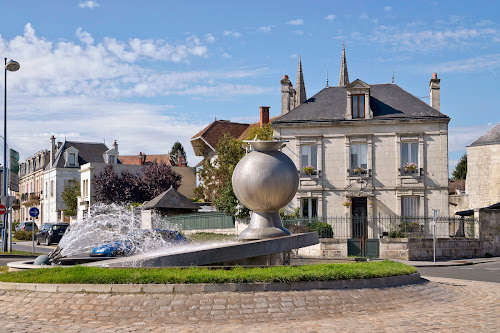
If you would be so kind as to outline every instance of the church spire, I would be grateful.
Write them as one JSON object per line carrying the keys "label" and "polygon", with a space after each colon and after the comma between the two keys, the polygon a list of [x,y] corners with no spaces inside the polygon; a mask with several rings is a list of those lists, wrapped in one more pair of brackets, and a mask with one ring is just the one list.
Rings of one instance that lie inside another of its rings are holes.
{"label": "church spire", "polygon": [[296,85],[295,106],[296,107],[301,104],[305,102],[307,98],[306,96],[306,92],[305,87],[303,75],[300,55],[299,54],[298,69]]}
{"label": "church spire", "polygon": [[349,80],[348,73],[346,58],[345,51],[345,43],[343,42],[342,58],[341,63],[340,73],[339,80],[339,86],[345,86],[349,84]]}

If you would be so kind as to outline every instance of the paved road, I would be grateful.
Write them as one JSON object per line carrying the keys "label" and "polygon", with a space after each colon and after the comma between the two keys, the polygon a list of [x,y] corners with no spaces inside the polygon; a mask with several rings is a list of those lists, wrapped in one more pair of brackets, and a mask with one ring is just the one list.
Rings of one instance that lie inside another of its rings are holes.
{"label": "paved road", "polygon": [[494,262],[474,264],[475,265],[442,267],[417,267],[418,272],[423,276],[443,277],[459,279],[492,282],[500,283],[500,260]]}
{"label": "paved road", "polygon": [[[28,252],[32,252],[33,247],[31,241],[18,241],[13,244],[13,249],[16,250]],[[44,246],[46,245],[36,245],[36,242],[35,244],[35,252],[38,253],[42,253],[47,254],[54,250],[56,247],[56,245]]]}
{"label": "paved road", "polygon": [[0,291],[0,302],[2,309],[0,320],[0,332],[65,332],[69,333],[114,332],[266,332],[308,333],[331,332],[425,332],[429,331],[450,332],[498,332],[498,321],[500,310],[500,284],[493,283],[440,278],[430,278],[427,282],[399,287],[371,289],[326,290],[282,292],[266,292],[186,294],[148,294],[50,293],[18,291]]}

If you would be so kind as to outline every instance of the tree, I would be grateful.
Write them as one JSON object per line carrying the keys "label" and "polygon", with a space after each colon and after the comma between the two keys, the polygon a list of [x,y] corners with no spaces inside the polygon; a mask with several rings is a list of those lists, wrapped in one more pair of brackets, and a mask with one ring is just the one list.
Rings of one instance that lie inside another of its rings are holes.
{"label": "tree", "polygon": [[467,171],[467,156],[465,153],[460,159],[455,169],[452,174],[453,178],[456,179],[466,179]]}
{"label": "tree", "polygon": [[179,155],[186,161],[186,167],[187,165],[187,158],[183,146],[181,142],[177,141],[173,144],[171,151],[170,150],[170,155],[177,164]]}
{"label": "tree", "polygon": [[63,192],[61,193],[62,199],[66,206],[64,213],[67,216],[77,216],[77,197],[80,196],[80,183],[76,181],[71,183],[70,183],[65,186]]}
{"label": "tree", "polygon": [[[245,150],[242,145],[242,141],[232,137],[230,134],[225,134],[222,139],[218,142],[216,149],[217,153],[215,160],[205,159],[200,173],[200,177],[203,182],[204,195],[206,200],[211,201],[218,211],[222,211],[229,215],[240,217],[249,216],[249,210],[241,204],[235,195],[232,185],[232,177],[235,166],[245,155]],[[253,140],[256,138],[260,140],[273,140],[273,130],[270,124],[266,124],[262,128],[257,126],[250,129],[248,134],[245,140]]]}
{"label": "tree", "polygon": [[136,202],[142,202],[150,200],[172,187],[177,190],[181,184],[182,176],[174,171],[171,167],[164,162],[159,163],[154,163],[146,165],[142,168],[142,175],[138,179],[138,196]]}
{"label": "tree", "polygon": [[106,204],[115,203],[126,203],[143,202],[148,201],[167,190],[172,186],[177,190],[181,183],[182,176],[174,171],[164,162],[160,163],[154,163],[143,166],[141,175],[135,175],[126,170],[122,172],[119,177],[114,170],[112,164],[108,164],[102,172],[98,175],[94,176],[93,183],[95,194],[95,200]]}

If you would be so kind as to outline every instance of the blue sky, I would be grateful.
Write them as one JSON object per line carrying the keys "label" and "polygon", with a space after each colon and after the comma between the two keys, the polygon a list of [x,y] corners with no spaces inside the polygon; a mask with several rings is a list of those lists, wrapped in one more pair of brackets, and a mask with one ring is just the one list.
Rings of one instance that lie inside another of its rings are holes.
{"label": "blue sky", "polygon": [[199,160],[192,151],[189,138],[216,118],[242,122],[257,122],[259,105],[271,106],[271,117],[280,113],[280,79],[287,73],[295,83],[298,55],[301,55],[307,96],[311,97],[325,86],[327,70],[331,86],[338,82],[342,44],[345,40],[350,80],[358,78],[370,84],[390,82],[394,70],[395,83],[429,103],[429,81],[433,71],[441,78],[441,111],[452,118],[449,127],[450,173],[469,143],[500,121],[499,108],[496,100],[500,70],[500,3],[489,1],[420,1],[416,2],[398,1],[251,1],[77,1],[1,1],[0,55],[21,62],[21,70],[8,74],[8,143],[20,152],[22,160],[38,150],[49,148],[49,136],[54,134],[58,140],[106,142],[109,147],[114,139],[119,141],[120,154],[167,153],[177,139],[187,149],[189,165],[195,165]]}

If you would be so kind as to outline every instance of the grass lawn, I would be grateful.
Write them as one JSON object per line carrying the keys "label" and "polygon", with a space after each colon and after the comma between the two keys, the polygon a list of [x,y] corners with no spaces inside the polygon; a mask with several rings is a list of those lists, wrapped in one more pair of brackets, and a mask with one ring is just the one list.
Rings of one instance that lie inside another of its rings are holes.
{"label": "grass lawn", "polygon": [[198,267],[186,268],[125,268],[113,269],[77,266],[66,268],[52,268],[25,270],[0,274],[0,281],[8,282],[29,283],[92,284],[156,284],[179,283],[212,283],[265,282],[284,282],[340,280],[385,277],[411,274],[417,272],[414,267],[386,260],[382,261],[352,263],[308,265],[300,266],[279,266],[260,268],[247,268],[237,267],[226,269],[214,269]]}

